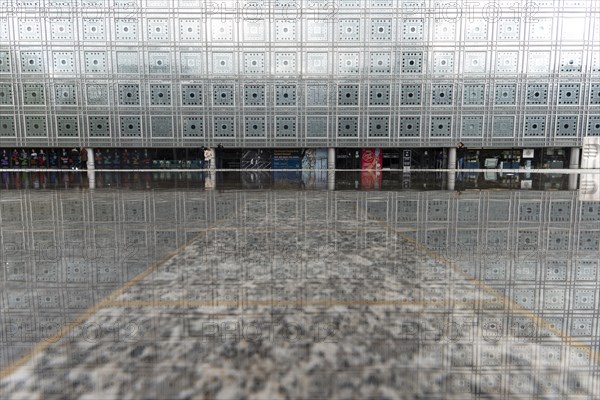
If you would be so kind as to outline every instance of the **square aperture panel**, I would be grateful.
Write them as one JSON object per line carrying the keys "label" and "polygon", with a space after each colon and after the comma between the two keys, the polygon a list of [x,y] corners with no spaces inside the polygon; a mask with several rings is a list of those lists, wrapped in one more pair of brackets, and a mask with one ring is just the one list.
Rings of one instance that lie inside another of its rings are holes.
{"label": "square aperture panel", "polygon": [[203,55],[201,51],[196,51],[192,52],[180,52],[180,68],[181,74],[187,75],[191,75],[200,74],[203,72]]}
{"label": "square aperture panel", "polygon": [[42,51],[25,51],[20,53],[21,55],[21,68],[22,72],[27,73],[34,73],[43,72],[43,66]]}
{"label": "square aperture panel", "polygon": [[47,121],[46,116],[25,116],[26,136],[31,137],[47,137]]}
{"label": "square aperture panel", "polygon": [[245,117],[244,122],[244,135],[247,137],[266,137],[266,121],[264,116],[254,116],[252,117]]}
{"label": "square aperture panel", "polygon": [[265,106],[265,85],[244,85],[244,106]]}
{"label": "square aperture panel", "polygon": [[88,105],[108,105],[108,86],[105,84],[87,84],[86,87],[86,97]]}
{"label": "square aperture panel", "polygon": [[70,51],[66,52],[58,51],[52,52],[53,60],[54,73],[71,73],[75,72],[74,53]]}
{"label": "square aperture panel", "polygon": [[57,137],[79,137],[79,124],[77,116],[56,116],[57,130]]}
{"label": "square aperture panel", "polygon": [[77,105],[76,92],[76,84],[55,84],[54,89],[54,100],[56,104],[65,105]]}
{"label": "square aperture panel", "polygon": [[202,85],[198,84],[185,84],[181,86],[182,104],[184,106],[199,106],[203,104],[203,96]]}
{"label": "square aperture panel", "polygon": [[107,69],[106,52],[102,51],[87,51],[84,53],[85,69],[86,73],[106,73]]}
{"label": "square aperture panel", "polygon": [[110,116],[88,116],[88,128],[90,137],[110,137]]}
{"label": "square aperture panel", "polygon": [[275,116],[275,137],[296,137],[297,135],[296,128],[297,130],[296,123],[296,117],[288,116]]}
{"label": "square aperture panel", "polygon": [[600,104],[600,83],[595,83],[597,84],[591,84],[590,89],[590,96],[589,103],[592,104]]}
{"label": "square aperture panel", "polygon": [[345,106],[357,106],[359,103],[359,85],[338,85],[338,105]]}
{"label": "square aperture panel", "polygon": [[401,59],[401,69],[403,73],[422,73],[423,56],[423,52],[402,52]]}
{"label": "square aperture panel", "polygon": [[171,70],[170,53],[166,52],[148,52],[148,63],[149,73],[154,74],[169,74]]}
{"label": "square aperture panel", "polygon": [[555,136],[567,136],[571,137],[573,136],[577,136],[578,120],[578,116],[566,116],[560,115],[556,117],[555,132]]}
{"label": "square aperture panel", "polygon": [[295,106],[297,97],[296,93],[297,89],[296,85],[275,85],[275,106]]}
{"label": "square aperture panel", "polygon": [[297,33],[296,20],[292,19],[284,19],[286,20],[277,19],[275,22],[275,41],[295,41],[297,38]]}
{"label": "square aperture panel", "polygon": [[327,84],[307,84],[305,91],[306,95],[306,106],[319,106],[323,107],[328,105],[328,88]]}
{"label": "square aperture panel", "polygon": [[483,116],[463,116],[462,118],[461,137],[483,137]]}
{"label": "square aperture panel", "polygon": [[3,72],[11,72],[10,57],[10,53],[7,51],[0,51],[0,73]]}
{"label": "square aperture panel", "polygon": [[16,136],[15,127],[14,117],[11,115],[10,116],[6,115],[0,115],[0,137],[12,137]]}
{"label": "square aperture panel", "polygon": [[213,122],[214,137],[224,137],[222,138],[231,137],[235,137],[235,121],[234,117],[226,116],[215,116]]}
{"label": "square aperture panel", "polygon": [[515,116],[495,116],[493,120],[493,129],[492,136],[497,138],[504,137],[513,137],[515,133],[514,130],[515,120]]}
{"label": "square aperture panel", "polygon": [[374,106],[388,106],[390,103],[390,85],[370,85],[369,90],[369,105]]}
{"label": "square aperture panel", "polygon": [[338,53],[338,72],[341,74],[359,74],[359,53],[355,52],[350,53]]}
{"label": "square aperture panel", "polygon": [[368,122],[368,133],[369,137],[377,137],[381,138],[385,137],[389,137],[389,116],[370,116]]}
{"label": "square aperture panel", "polygon": [[345,116],[347,117],[338,117],[337,132],[338,137],[345,138],[349,137],[358,138],[358,117]]}
{"label": "square aperture panel", "polygon": [[453,98],[453,86],[450,84],[433,84],[432,87],[432,105],[448,105],[452,104]]}
{"label": "square aperture panel", "polygon": [[297,54],[288,52],[275,52],[275,70],[277,74],[296,74],[296,58]]}
{"label": "square aperture panel", "polygon": [[23,84],[23,96],[25,105],[40,105],[45,104],[45,88],[43,84]]}
{"label": "square aperture panel", "polygon": [[137,41],[138,37],[138,19],[115,19],[115,36],[116,40],[121,41]]}
{"label": "square aperture panel", "polygon": [[431,137],[447,137],[451,136],[452,122],[452,117],[448,116],[432,116],[430,126],[430,132]]}
{"label": "square aperture panel", "polygon": [[150,105],[171,105],[171,85],[167,84],[150,84]]}
{"label": "square aperture panel", "polygon": [[169,21],[168,19],[147,19],[147,37],[149,41],[164,41],[169,39],[170,30]]}
{"label": "square aperture panel", "polygon": [[155,115],[151,117],[151,134],[153,138],[169,138],[173,137],[173,122],[171,116],[161,116]]}
{"label": "square aperture panel", "polygon": [[399,127],[399,137],[419,137],[420,135],[421,124],[421,120],[419,116],[404,116],[400,118]]}
{"label": "square aperture panel", "polygon": [[338,22],[338,41],[360,41],[360,19],[340,19]]}
{"label": "square aperture panel", "polygon": [[180,41],[200,41],[202,38],[202,19],[181,19],[179,22]]}
{"label": "square aperture panel", "polygon": [[327,116],[319,116],[311,115],[306,117],[306,136],[310,138],[326,138],[328,135],[328,120]]}
{"label": "square aperture panel", "polygon": [[369,55],[370,59],[369,60],[369,72],[372,74],[389,74],[391,71],[391,54],[388,52],[371,52]]}
{"label": "square aperture panel", "polygon": [[400,101],[401,105],[420,105],[422,96],[421,93],[422,92],[420,84],[402,84],[401,87]]}
{"label": "square aperture panel", "polygon": [[518,52],[512,51],[508,51],[504,52],[496,52],[496,73],[516,73],[518,64]]}
{"label": "square aperture panel", "polygon": [[83,18],[83,39],[93,41],[106,41],[105,22],[104,18]]}
{"label": "square aperture panel", "polygon": [[131,52],[119,51],[116,53],[117,63],[117,73],[139,73],[139,65],[138,52]]}
{"label": "square aperture panel", "polygon": [[402,22],[402,39],[405,41],[418,41],[423,40],[424,36],[424,19],[403,19]]}
{"label": "square aperture panel", "polygon": [[516,102],[516,84],[496,84],[495,91],[495,104],[500,105],[514,105]]}
{"label": "square aperture panel", "polygon": [[575,84],[561,83],[559,86],[558,105],[575,105],[579,104],[580,86],[579,84]]}
{"label": "square aperture panel", "polygon": [[587,128],[587,136],[600,136],[600,116],[590,116],[588,121]]}
{"label": "square aperture panel", "polygon": [[119,105],[140,105],[140,91],[139,84],[118,84],[119,98]]}
{"label": "square aperture panel", "polygon": [[546,116],[540,116],[525,116],[524,130],[523,135],[526,137],[541,137],[545,136],[546,132]]}
{"label": "square aperture panel", "polygon": [[204,136],[204,121],[203,117],[189,116],[184,116],[182,120],[183,138],[195,138]]}
{"label": "square aperture panel", "polygon": [[527,85],[527,96],[526,100],[527,104],[537,104],[535,105],[547,104],[548,98],[548,84],[538,84],[532,83]]}
{"label": "square aperture panel", "polygon": [[7,84],[4,83],[0,84],[0,105],[12,105],[13,103],[13,88],[11,84],[5,83]]}
{"label": "square aperture panel", "polygon": [[454,72],[454,52],[434,52],[433,57],[433,72],[436,73],[446,73],[446,74]]}
{"label": "square aperture panel", "polygon": [[120,126],[120,133],[121,137],[141,137],[141,118],[138,116],[122,116],[119,118]]}
{"label": "square aperture panel", "polygon": [[370,41],[390,41],[392,38],[392,19],[371,19],[370,34]]}
{"label": "square aperture panel", "polygon": [[219,85],[213,85],[213,104],[216,106],[235,106],[235,90],[234,85],[224,84]]}
{"label": "square aperture panel", "polygon": [[245,52],[244,55],[244,72],[247,74],[261,74],[265,72],[265,56],[264,52]]}
{"label": "square aperture panel", "polygon": [[53,40],[73,40],[73,23],[72,19],[68,18],[53,18],[50,20],[51,38]]}

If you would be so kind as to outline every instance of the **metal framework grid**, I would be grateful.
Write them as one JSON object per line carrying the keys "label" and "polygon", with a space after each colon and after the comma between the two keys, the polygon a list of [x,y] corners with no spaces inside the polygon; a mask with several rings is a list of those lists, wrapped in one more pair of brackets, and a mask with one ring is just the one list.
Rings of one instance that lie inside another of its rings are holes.
{"label": "metal framework grid", "polygon": [[322,0],[222,1],[81,0],[76,2],[39,1],[2,3],[0,17],[0,146],[182,147],[221,143],[235,147],[410,146],[453,146],[458,139],[470,146],[579,146],[584,136],[600,135],[600,3],[586,0],[488,1],[395,0],[331,1]]}

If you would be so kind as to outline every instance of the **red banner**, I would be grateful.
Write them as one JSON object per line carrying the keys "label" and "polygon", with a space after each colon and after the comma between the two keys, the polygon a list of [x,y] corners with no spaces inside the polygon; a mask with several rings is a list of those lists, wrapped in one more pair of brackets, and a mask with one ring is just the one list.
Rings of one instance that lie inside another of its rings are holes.
{"label": "red banner", "polygon": [[361,167],[362,170],[381,170],[383,156],[382,149],[378,148],[362,148]]}

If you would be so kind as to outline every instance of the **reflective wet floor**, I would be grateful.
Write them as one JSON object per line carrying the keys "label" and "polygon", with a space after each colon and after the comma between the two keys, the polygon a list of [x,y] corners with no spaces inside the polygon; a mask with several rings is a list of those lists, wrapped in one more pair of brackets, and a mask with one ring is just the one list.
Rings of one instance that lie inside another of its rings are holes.
{"label": "reflective wet floor", "polygon": [[371,175],[347,172],[334,174],[272,173],[97,173],[92,175],[68,172],[55,175],[12,173],[3,177],[0,193],[1,273],[0,398],[172,399],[203,398],[234,399],[338,398],[439,399],[591,399],[600,397],[598,303],[598,271],[600,255],[600,200],[581,188],[586,178],[575,175],[465,174],[388,173]]}

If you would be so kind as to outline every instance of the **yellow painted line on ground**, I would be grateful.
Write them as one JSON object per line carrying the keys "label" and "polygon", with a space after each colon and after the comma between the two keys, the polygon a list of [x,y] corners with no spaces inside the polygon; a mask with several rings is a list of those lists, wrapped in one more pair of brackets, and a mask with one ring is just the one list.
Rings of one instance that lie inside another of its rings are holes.
{"label": "yellow painted line on ground", "polygon": [[86,310],[75,319],[64,326],[55,334],[35,344],[33,348],[19,358],[0,370],[0,381],[10,376],[34,357],[61,339],[100,310],[106,308],[106,305],[114,301],[119,296],[155,271],[170,259],[179,254],[188,246],[200,237],[216,227],[216,222],[203,232],[197,235],[181,246],[168,254],[159,260],[150,265],[147,269],[140,273],[120,287],[116,289],[107,297],[98,303]]}
{"label": "yellow painted line on ground", "polygon": [[600,365],[600,353],[594,350],[588,345],[578,340],[567,334],[564,334],[559,330],[554,327],[542,317],[538,315],[530,309],[522,306],[507,297],[502,293],[498,291],[484,282],[466,273],[458,268],[456,262],[448,259],[441,254],[414,239],[409,236],[404,235],[394,227],[385,222],[380,223],[395,232],[398,236],[411,243],[432,257],[449,267],[455,272],[463,277],[467,281],[482,289],[500,300],[504,306],[511,309],[533,321],[534,324],[552,333],[559,338],[565,343],[573,347],[575,347],[583,351],[593,360]]}

